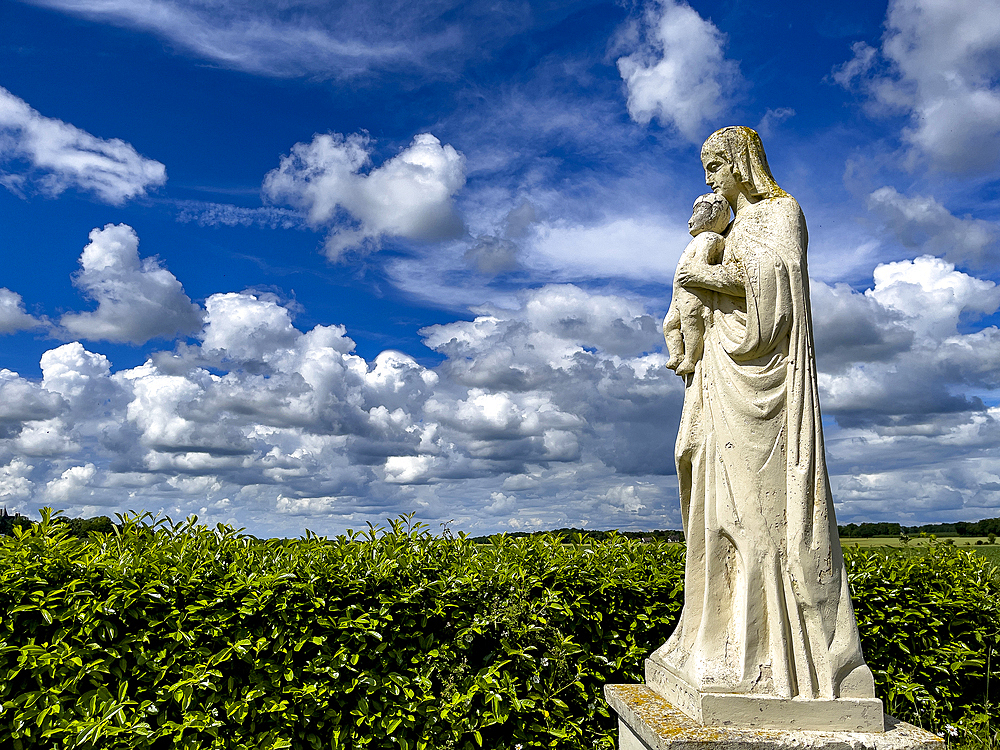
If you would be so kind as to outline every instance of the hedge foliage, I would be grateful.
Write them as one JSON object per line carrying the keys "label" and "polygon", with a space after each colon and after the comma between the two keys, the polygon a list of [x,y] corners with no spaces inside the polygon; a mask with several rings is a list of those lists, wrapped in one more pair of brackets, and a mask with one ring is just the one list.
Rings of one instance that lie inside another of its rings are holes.
{"label": "hedge foliage", "polygon": [[[997,567],[980,555],[943,543],[917,549],[845,549],[855,608],[866,660],[875,673],[877,693],[890,713],[918,725],[941,731],[954,722],[969,733],[981,733],[976,725],[997,711],[1000,691],[1000,591]],[[994,681],[990,699],[990,675]]]}
{"label": "hedge foliage", "polygon": [[[485,547],[402,520],[343,537],[261,541],[220,525],[213,529],[146,516],[125,518],[114,532],[77,540],[46,511],[41,522],[0,542],[0,746],[19,749],[50,747],[109,748],[614,748],[614,724],[600,695],[604,683],[641,681],[642,659],[671,633],[682,602],[683,547],[614,537],[598,543],[558,536],[499,538]],[[999,592],[991,567],[968,552],[938,546],[925,558],[857,550],[848,557],[865,650],[889,710],[934,728],[948,721],[973,721],[986,710],[987,662],[997,645]]]}
{"label": "hedge foliage", "polygon": [[214,529],[141,518],[127,519],[115,533],[80,542],[46,514],[41,523],[6,540],[0,549],[0,746],[106,748],[330,748],[612,747],[611,722],[599,692],[605,682],[634,681],[650,644],[666,639],[679,610],[683,557],[679,548],[617,540],[599,545],[563,545],[557,538],[503,539],[485,548],[466,540],[431,536],[425,528],[396,521],[389,528],[327,540],[310,535],[294,542],[256,540],[219,525]]}

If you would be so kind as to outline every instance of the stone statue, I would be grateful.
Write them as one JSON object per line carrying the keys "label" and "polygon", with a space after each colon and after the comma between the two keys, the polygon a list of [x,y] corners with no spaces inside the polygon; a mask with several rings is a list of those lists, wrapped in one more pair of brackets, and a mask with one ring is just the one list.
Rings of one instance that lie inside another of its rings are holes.
{"label": "stone statue", "polygon": [[[678,283],[676,273],[672,301],[663,325],[664,334],[670,354],[667,367],[676,371],[679,376],[692,373],[702,351],[704,331],[703,313],[707,309],[699,296],[701,292],[697,287],[689,289]],[[713,265],[720,263],[723,259],[725,243],[721,234],[729,224],[729,204],[721,194],[712,192],[696,199],[689,225],[690,232],[694,238],[688,245],[678,263],[677,273],[698,260]]]}
{"label": "stone statue", "polygon": [[678,708],[702,723],[882,732],[882,704],[875,698],[872,673],[863,660],[837,529],[824,453],[806,264],[807,231],[800,205],[774,181],[758,133],[746,127],[727,127],[711,135],[700,152],[708,185],[732,207],[735,217],[717,242],[710,237],[702,242],[724,252],[718,263],[705,251],[686,253],[677,269],[673,303],[678,313],[664,322],[674,368],[685,377],[685,398],[675,453],[687,547],[684,608],[673,636],[646,661],[646,684]]}

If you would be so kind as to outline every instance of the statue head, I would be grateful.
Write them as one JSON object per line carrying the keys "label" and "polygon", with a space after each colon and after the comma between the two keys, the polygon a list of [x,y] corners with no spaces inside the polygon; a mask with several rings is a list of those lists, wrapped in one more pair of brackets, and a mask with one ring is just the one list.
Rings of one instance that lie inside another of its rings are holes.
{"label": "statue head", "polygon": [[729,222],[730,214],[730,206],[725,197],[715,192],[711,192],[698,197],[693,204],[692,216],[688,223],[690,233],[694,236],[707,231],[718,233],[724,232]]}
{"label": "statue head", "polygon": [[714,160],[728,165],[737,184],[751,201],[788,195],[779,187],[771,173],[759,135],[751,128],[740,126],[732,126],[720,129],[711,135],[702,146],[701,157],[707,173]]}

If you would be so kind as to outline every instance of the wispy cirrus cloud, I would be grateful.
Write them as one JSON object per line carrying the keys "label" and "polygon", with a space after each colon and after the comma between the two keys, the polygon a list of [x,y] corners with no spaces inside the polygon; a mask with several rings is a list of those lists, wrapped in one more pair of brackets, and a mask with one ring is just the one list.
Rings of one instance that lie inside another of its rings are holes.
{"label": "wispy cirrus cloud", "polygon": [[253,226],[288,229],[305,226],[305,217],[298,211],[273,206],[247,207],[230,204],[204,201],[185,200],[175,202],[178,209],[177,220],[185,223],[192,222],[202,226],[237,226],[248,227]]}
{"label": "wispy cirrus cloud", "polygon": [[230,68],[276,77],[346,78],[386,70],[408,73],[418,70],[431,75],[448,75],[439,58],[453,55],[459,58],[475,53],[479,44],[525,23],[529,14],[517,3],[494,3],[483,6],[437,0],[415,3],[392,0],[339,1],[326,3],[237,0],[223,4],[190,0],[32,0],[36,4],[92,20],[156,34],[184,52]]}

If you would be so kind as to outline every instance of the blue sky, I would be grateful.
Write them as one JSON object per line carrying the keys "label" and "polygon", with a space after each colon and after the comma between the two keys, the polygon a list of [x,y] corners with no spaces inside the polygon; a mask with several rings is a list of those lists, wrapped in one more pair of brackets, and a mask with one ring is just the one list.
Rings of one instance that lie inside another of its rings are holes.
{"label": "blue sky", "polygon": [[706,190],[697,149],[718,126],[744,123],[760,130],[777,181],[801,202],[809,224],[813,305],[828,453],[839,520],[916,523],[1000,516],[999,304],[1000,12],[994,3],[915,0],[872,3],[489,2],[202,3],[185,0],[0,0],[0,443],[0,503],[24,513],[48,504],[79,516],[141,510],[231,523],[261,536],[335,532],[405,513],[474,533],[569,526],[634,529],[680,527],[672,452],[682,397],[659,332],[692,201]]}

